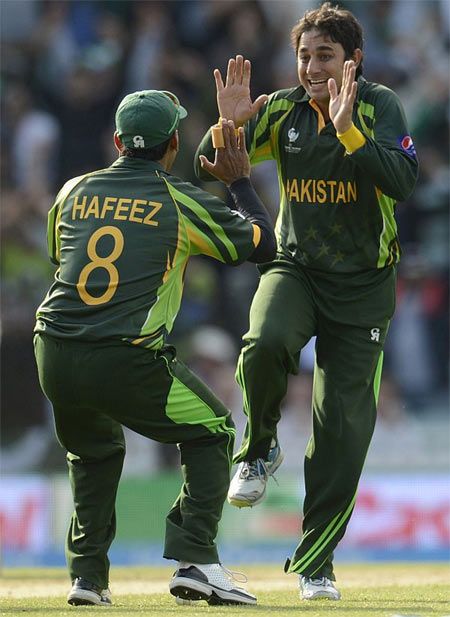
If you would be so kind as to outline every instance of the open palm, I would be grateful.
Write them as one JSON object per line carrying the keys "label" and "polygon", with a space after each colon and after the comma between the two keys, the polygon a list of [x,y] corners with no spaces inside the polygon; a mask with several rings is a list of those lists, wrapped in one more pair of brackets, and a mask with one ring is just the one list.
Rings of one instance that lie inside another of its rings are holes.
{"label": "open palm", "polygon": [[338,133],[343,133],[350,128],[352,121],[353,106],[355,101],[357,90],[357,83],[355,80],[356,64],[351,60],[344,63],[341,89],[338,94],[336,82],[333,78],[329,80],[328,85],[330,97],[329,108],[329,112],[330,118],[334,125]]}
{"label": "open palm", "polygon": [[260,95],[252,104],[250,93],[251,64],[249,60],[244,60],[243,56],[237,55],[235,59],[231,58],[228,63],[225,86],[219,69],[214,69],[214,74],[217,92],[217,100],[220,117],[234,121],[235,126],[241,126],[248,120],[255,115],[267,100],[267,95]]}

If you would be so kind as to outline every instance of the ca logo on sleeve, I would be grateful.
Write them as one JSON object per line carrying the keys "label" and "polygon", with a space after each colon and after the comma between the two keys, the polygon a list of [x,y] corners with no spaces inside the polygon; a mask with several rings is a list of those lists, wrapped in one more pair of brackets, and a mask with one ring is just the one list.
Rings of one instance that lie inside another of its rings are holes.
{"label": "ca logo on sleeve", "polygon": [[145,144],[143,136],[139,135],[135,135],[133,138],[133,144],[135,148],[145,148]]}

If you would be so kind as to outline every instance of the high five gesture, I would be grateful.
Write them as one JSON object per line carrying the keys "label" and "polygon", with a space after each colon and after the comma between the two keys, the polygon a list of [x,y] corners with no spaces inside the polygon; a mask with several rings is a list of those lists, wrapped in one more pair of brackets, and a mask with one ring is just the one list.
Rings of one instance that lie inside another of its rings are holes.
{"label": "high five gesture", "polygon": [[269,97],[265,94],[261,95],[252,103],[250,92],[251,62],[244,59],[242,55],[237,55],[235,59],[231,58],[228,63],[225,85],[219,68],[214,70],[214,76],[216,84],[218,109],[221,117],[226,118],[233,121],[236,127],[242,126],[248,120],[256,114]]}
{"label": "high five gesture", "polygon": [[[297,64],[298,83],[250,100],[250,63],[239,55],[229,61],[225,86],[218,70],[214,71],[220,115],[239,126],[246,121],[245,137],[252,166],[271,159],[275,161],[280,191],[280,206],[276,224],[277,258],[263,267],[250,312],[248,333],[244,334],[236,375],[243,392],[244,410],[249,419],[239,449],[232,460],[239,465],[230,483],[228,502],[237,508],[254,507],[266,498],[269,482],[284,458],[276,435],[290,374],[297,374],[299,353],[312,337],[316,337],[316,362],[313,387],[313,448],[309,448],[304,464],[305,494],[301,537],[285,570],[299,575],[300,597],[305,600],[341,598],[334,584],[333,553],[344,534],[352,512],[358,484],[374,428],[384,344],[395,302],[395,267],[401,253],[395,218],[395,202],[410,197],[418,174],[418,162],[398,95],[385,86],[363,79],[363,29],[353,14],[329,1],[321,2],[319,7],[307,10],[290,31]],[[222,122],[209,129],[196,153],[196,170],[201,179],[209,180],[243,158],[229,131],[223,137]],[[213,161],[213,146],[217,151],[216,164],[206,162],[205,153]]]}

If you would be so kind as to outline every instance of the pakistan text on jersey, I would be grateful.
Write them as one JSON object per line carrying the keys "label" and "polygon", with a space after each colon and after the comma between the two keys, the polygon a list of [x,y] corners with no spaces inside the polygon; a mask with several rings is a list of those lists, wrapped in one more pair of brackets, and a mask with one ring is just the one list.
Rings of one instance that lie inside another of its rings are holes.
{"label": "pakistan text on jersey", "polygon": [[153,219],[162,206],[162,203],[149,200],[107,196],[102,198],[97,195],[89,196],[85,195],[83,196],[74,196],[72,208],[72,220],[78,219],[86,219],[91,216],[97,219],[103,219],[108,218],[120,221],[127,221],[153,226],[159,226],[159,222]]}
{"label": "pakistan text on jersey", "polygon": [[296,201],[300,203],[316,203],[321,204],[328,203],[332,204],[345,203],[354,203],[358,200],[356,181],[343,181],[318,179],[295,179],[287,179],[286,184],[286,195],[289,201]]}

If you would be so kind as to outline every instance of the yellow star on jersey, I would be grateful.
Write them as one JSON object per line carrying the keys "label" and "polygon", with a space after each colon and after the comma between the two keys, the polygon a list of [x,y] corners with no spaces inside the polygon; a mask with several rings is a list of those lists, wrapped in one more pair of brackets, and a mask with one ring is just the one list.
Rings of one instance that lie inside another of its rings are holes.
{"label": "yellow star on jersey", "polygon": [[307,229],[305,238],[303,239],[306,241],[310,239],[314,240],[317,239],[317,233],[318,233],[317,229],[312,226],[310,226],[309,229]]}
{"label": "yellow star on jersey", "polygon": [[344,254],[340,251],[338,250],[335,255],[333,255],[334,258],[332,262],[332,266],[336,265],[336,263],[343,261],[344,257]]}
{"label": "yellow star on jersey", "polygon": [[331,232],[331,236],[336,235],[340,235],[343,227],[339,224],[338,223],[334,223],[331,227],[330,225]]}
{"label": "yellow star on jersey", "polygon": [[328,255],[330,248],[327,244],[323,242],[321,245],[317,256],[320,257],[326,255]]}

